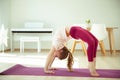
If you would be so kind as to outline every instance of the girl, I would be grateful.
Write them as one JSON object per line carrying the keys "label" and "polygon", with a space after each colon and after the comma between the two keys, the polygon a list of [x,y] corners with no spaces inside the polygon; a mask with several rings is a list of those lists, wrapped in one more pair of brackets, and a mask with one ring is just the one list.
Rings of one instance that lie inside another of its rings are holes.
{"label": "girl", "polygon": [[96,53],[98,44],[98,40],[88,31],[84,29],[79,26],[71,26],[73,27],[68,28],[70,27],[66,27],[61,30],[56,31],[56,32],[53,39],[53,44],[51,50],[50,49],[49,54],[46,62],[45,67],[44,69],[45,73],[55,73],[50,69],[52,69],[51,66],[55,58],[56,57],[57,57],[61,60],[67,58],[68,55],[68,64],[67,64],[69,72],[70,71],[72,71],[73,59],[73,57],[71,53],[64,45],[68,40],[72,38],[76,39],[80,39],[84,41],[88,44],[87,52],[88,60],[88,66],[91,76],[99,76],[99,74],[97,73],[95,68],[96,64]]}

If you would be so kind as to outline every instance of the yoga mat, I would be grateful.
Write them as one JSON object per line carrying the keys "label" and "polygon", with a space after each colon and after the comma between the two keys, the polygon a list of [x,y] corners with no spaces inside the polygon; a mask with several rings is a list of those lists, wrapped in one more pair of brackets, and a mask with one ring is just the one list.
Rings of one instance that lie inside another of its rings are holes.
{"label": "yoga mat", "polygon": [[[91,76],[90,75],[89,70],[87,69],[82,69],[76,68],[78,69],[75,68],[73,72],[68,72],[66,68],[57,68],[55,71],[54,69],[55,73],[56,74],[48,74],[44,73],[44,69],[43,68],[35,67],[28,67],[18,64],[10,68],[5,71],[1,72],[0,75],[25,75],[40,76],[60,76],[75,77],[93,77]],[[101,76],[97,78],[120,78],[120,70],[116,70],[106,69],[97,69],[97,71],[100,75]]]}

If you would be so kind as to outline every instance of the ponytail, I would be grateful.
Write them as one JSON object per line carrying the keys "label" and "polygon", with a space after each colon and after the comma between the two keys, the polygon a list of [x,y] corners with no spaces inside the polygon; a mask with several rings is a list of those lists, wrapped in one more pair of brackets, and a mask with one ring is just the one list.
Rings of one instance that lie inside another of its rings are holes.
{"label": "ponytail", "polygon": [[68,57],[67,64],[68,70],[71,71],[72,71],[73,62],[73,58],[72,53],[66,48],[68,47],[63,47],[62,50],[63,50],[59,56],[57,57],[61,60],[64,59]]}
{"label": "ponytail", "polygon": [[69,71],[72,71],[72,67],[74,62],[73,59],[72,53],[70,52],[69,51],[68,57],[68,61],[67,66]]}

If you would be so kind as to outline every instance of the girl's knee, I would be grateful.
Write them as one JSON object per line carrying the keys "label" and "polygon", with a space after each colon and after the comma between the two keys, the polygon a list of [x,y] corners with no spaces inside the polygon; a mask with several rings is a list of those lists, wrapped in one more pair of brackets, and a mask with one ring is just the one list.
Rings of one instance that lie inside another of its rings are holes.
{"label": "girl's knee", "polygon": [[88,45],[95,45],[95,40],[93,39],[89,39],[88,41]]}

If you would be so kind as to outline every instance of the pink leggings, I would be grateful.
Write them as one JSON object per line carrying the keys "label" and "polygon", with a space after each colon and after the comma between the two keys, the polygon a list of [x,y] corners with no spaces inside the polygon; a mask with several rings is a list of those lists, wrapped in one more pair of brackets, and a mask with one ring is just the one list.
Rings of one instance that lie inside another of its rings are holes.
{"label": "pink leggings", "polygon": [[98,44],[98,40],[88,31],[78,26],[72,26],[70,30],[70,34],[72,38],[76,39],[80,39],[84,41],[88,44],[87,53],[88,57],[88,61],[91,62],[94,60],[92,59],[96,57],[96,53]]}

